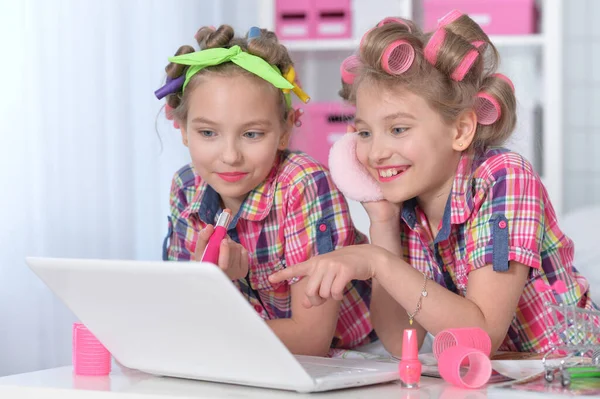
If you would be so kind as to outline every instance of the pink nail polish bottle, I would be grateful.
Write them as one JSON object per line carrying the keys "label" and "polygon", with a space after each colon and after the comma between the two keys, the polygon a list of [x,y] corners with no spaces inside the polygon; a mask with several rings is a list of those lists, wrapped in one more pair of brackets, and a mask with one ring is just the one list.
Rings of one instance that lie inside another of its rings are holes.
{"label": "pink nail polish bottle", "polygon": [[400,379],[404,387],[411,388],[418,388],[420,380],[422,365],[418,358],[418,343],[417,334],[415,329],[405,329],[403,334],[402,357],[399,366],[399,371]]}

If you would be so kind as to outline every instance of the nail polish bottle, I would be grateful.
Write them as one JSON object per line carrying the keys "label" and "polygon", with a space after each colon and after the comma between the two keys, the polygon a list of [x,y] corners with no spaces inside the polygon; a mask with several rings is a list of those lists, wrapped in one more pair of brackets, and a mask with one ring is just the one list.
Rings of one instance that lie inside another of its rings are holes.
{"label": "nail polish bottle", "polygon": [[402,357],[399,366],[399,371],[400,379],[404,387],[411,388],[418,388],[420,380],[422,365],[418,358],[418,343],[417,334],[415,329],[405,329],[403,334]]}

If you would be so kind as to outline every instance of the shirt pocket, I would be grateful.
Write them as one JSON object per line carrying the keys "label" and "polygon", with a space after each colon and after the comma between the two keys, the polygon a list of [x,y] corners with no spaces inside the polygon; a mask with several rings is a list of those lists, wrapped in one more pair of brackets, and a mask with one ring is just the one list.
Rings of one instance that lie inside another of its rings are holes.
{"label": "shirt pocket", "polygon": [[328,253],[334,250],[333,233],[333,229],[335,225],[333,220],[329,217],[325,217],[317,221],[316,244],[317,254],[320,255]]}
{"label": "shirt pocket", "polygon": [[249,281],[252,288],[257,291],[274,291],[286,283],[284,282],[273,284],[269,281],[269,276],[274,273],[285,269],[285,260],[282,258],[274,258],[265,263],[258,263],[254,261],[250,267],[249,277]]}

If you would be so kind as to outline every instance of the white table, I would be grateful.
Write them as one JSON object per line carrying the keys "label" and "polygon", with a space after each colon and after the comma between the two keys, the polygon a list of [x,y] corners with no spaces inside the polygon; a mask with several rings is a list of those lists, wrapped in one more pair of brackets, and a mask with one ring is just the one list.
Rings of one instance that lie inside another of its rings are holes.
{"label": "white table", "polygon": [[349,399],[365,398],[372,399],[462,399],[509,398],[564,398],[567,396],[500,390],[462,390],[447,384],[441,379],[422,377],[420,390],[403,389],[398,383],[394,383],[322,393],[307,394],[213,383],[154,376],[132,370],[115,367],[109,377],[91,377],[73,376],[72,366],[52,369],[0,378],[0,398],[9,398],[13,399],[29,398],[44,399],[49,398],[72,399],[155,399],[208,398],[212,399],[231,398],[266,399],[334,399],[338,398]]}

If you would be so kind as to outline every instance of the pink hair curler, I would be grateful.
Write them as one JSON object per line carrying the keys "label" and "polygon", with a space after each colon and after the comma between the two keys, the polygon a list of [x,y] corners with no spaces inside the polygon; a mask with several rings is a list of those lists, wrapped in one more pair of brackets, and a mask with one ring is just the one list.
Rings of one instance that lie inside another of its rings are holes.
{"label": "pink hair curler", "polygon": [[503,74],[499,73],[496,73],[492,75],[492,76],[503,80],[510,85],[511,88],[513,92],[515,91],[515,87],[513,83],[508,77]]}
{"label": "pink hair curler", "polygon": [[409,33],[411,32],[411,29],[407,22],[406,22],[400,18],[394,17],[386,17],[377,24],[377,27],[381,27],[384,25],[391,23],[396,23],[402,25],[406,27]]}
{"label": "pink hair curler", "polygon": [[489,380],[491,376],[492,370],[491,362],[488,356],[480,350],[475,348],[462,346],[455,346],[445,350],[441,355],[438,361],[438,369],[442,378],[446,381],[461,388],[476,389],[483,387]]}
{"label": "pink hair curler", "polygon": [[165,107],[165,116],[167,120],[174,120],[173,109],[170,105],[166,104]]}
{"label": "pink hair curler", "polygon": [[462,16],[463,16],[463,13],[457,10],[452,10],[444,16],[443,17],[439,19],[438,24],[439,27],[443,27],[455,21]]}
{"label": "pink hair curler", "polygon": [[[445,39],[446,32],[444,27],[449,24],[455,21],[464,14],[457,10],[452,10],[438,21],[438,28],[434,32],[431,37],[424,49],[424,54],[425,58],[430,64],[435,66],[437,61],[437,55]],[[459,70],[460,66],[456,68]]]}
{"label": "pink hair curler", "polygon": [[473,65],[479,56],[479,52],[476,50],[470,50],[466,55],[460,63],[452,73],[450,78],[456,81],[462,81]]}
{"label": "pink hair curler", "polygon": [[362,49],[364,42],[364,41],[368,35],[374,28],[371,28],[365,32],[361,38],[359,45],[359,49]]}
{"label": "pink hair curler", "polygon": [[355,201],[364,202],[378,201],[384,198],[378,183],[369,173],[356,157],[356,144],[358,137],[356,133],[347,133],[332,145],[329,155],[329,167],[333,181],[342,193],[347,197]]}
{"label": "pink hair curler", "polygon": [[433,34],[430,38],[427,44],[424,49],[424,57],[430,64],[435,66],[437,61],[437,55],[445,39],[446,33],[445,28],[438,28]]}
{"label": "pink hair curler", "polygon": [[359,57],[354,55],[348,57],[341,63],[340,68],[341,77],[343,82],[347,84],[353,84],[359,68],[361,64]]}
{"label": "pink hair curler", "polygon": [[481,92],[476,95],[474,107],[478,120],[478,123],[482,125],[490,125],[494,123],[500,119],[501,113],[501,108],[499,103],[494,97],[489,94],[485,92]]}
{"label": "pink hair curler", "polygon": [[165,115],[167,120],[172,120],[173,122],[173,127],[176,129],[180,129],[180,125],[174,118],[173,112],[173,108],[167,104],[165,106]]}
{"label": "pink hair curler", "polygon": [[404,40],[397,40],[388,45],[383,54],[381,60],[381,66],[386,72],[392,75],[399,75],[407,71],[411,66],[415,57],[415,52],[413,46],[408,42]]}
{"label": "pink hair curler", "polygon": [[442,353],[448,349],[455,346],[461,346],[475,348],[481,351],[489,357],[491,352],[491,340],[488,334],[483,329],[476,327],[472,328],[461,328],[447,329],[437,334],[434,339],[433,346],[433,352],[436,359],[439,359]]}
{"label": "pink hair curler", "polygon": [[227,234],[228,227],[231,220],[231,214],[229,209],[225,209],[219,216],[215,225],[215,229],[209,239],[207,245],[201,258],[201,262],[208,262],[216,265],[218,262],[221,243]]}
{"label": "pink hair curler", "polygon": [[[477,59],[479,55],[479,51],[475,50],[470,50],[450,76],[454,81],[462,81],[473,65]],[[479,50],[482,46],[486,45],[484,41],[473,41],[471,44]]]}
{"label": "pink hair curler", "polygon": [[109,374],[111,370],[111,357],[110,353],[104,346],[82,323],[74,323],[72,331],[72,360],[75,374],[89,376],[104,376]]}

